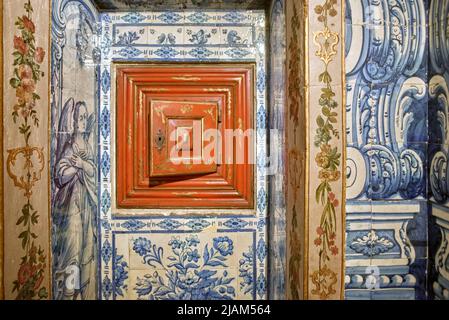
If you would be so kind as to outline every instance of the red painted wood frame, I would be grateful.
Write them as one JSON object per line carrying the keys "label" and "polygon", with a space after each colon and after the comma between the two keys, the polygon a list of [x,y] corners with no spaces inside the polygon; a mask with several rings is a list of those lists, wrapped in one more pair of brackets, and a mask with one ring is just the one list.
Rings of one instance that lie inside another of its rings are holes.
{"label": "red painted wood frame", "polygon": [[[116,65],[117,84],[116,89],[116,194],[117,208],[237,208],[254,209],[254,166],[250,160],[254,158],[254,149],[255,137],[242,139],[224,134],[227,129],[240,129],[244,132],[254,128],[254,80],[255,68],[254,64],[214,64],[162,64]],[[154,149],[155,134],[149,121],[151,114],[151,104],[158,101],[167,101],[175,105],[179,103],[188,103],[194,106],[206,103],[217,106],[219,119],[217,126],[222,136],[222,159],[232,158],[232,163],[220,162],[210,173],[201,173],[205,170],[193,165],[190,172],[200,172],[196,174],[175,173],[171,167],[167,175],[152,175],[150,168]],[[233,146],[232,150],[226,150],[227,139],[232,139]],[[237,159],[244,153],[244,163],[237,163]]]}

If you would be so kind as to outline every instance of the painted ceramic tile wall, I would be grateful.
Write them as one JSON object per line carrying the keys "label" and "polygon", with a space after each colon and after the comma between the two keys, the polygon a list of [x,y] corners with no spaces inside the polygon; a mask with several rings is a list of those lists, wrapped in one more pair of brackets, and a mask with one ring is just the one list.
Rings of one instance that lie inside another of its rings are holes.
{"label": "painted ceramic tile wall", "polygon": [[[113,63],[120,61],[207,61],[256,62],[257,113],[257,159],[265,159],[266,151],[267,106],[266,102],[265,13],[261,11],[208,11],[172,11],[107,13],[101,14],[102,27],[101,48],[102,52],[100,104],[100,194],[101,284],[101,299],[244,299],[263,299],[267,297],[267,186],[264,161],[257,161],[256,195],[257,199],[256,210],[245,215],[235,215],[232,210],[213,211],[209,210],[120,210],[115,207],[114,168],[114,154],[111,139],[114,134],[115,115],[113,105]],[[172,277],[179,277],[180,281],[173,283]]]}
{"label": "painted ceramic tile wall", "polygon": [[429,293],[431,298],[449,300],[449,262],[448,258],[449,252],[448,246],[449,236],[449,204],[446,171],[449,146],[449,139],[447,127],[449,89],[448,91],[449,77],[449,65],[447,41],[447,33],[449,5],[448,1],[436,1],[430,1],[429,10],[429,73],[428,77],[429,93],[429,149],[428,153],[429,169],[429,195],[431,206],[431,211],[429,215],[429,257],[430,261],[428,269],[429,277]]}
{"label": "painted ceramic tile wall", "polygon": [[49,108],[48,85],[49,12],[49,4],[47,0],[4,0],[3,5],[3,28],[2,41],[4,57],[3,62],[3,130],[3,189],[4,205],[1,209],[4,213],[4,247],[4,298],[9,299],[48,299],[50,292],[49,271],[49,194],[48,189],[49,177],[48,112]]}
{"label": "painted ceramic tile wall", "polygon": [[343,298],[344,251],[345,179],[341,176],[345,166],[344,105],[344,45],[343,36],[344,6],[341,1],[333,0],[313,0],[308,3],[308,36],[306,44],[309,48],[307,66],[308,112],[307,116],[308,122],[308,152],[306,168],[308,176],[307,190],[308,206],[306,210],[307,249],[307,273],[308,277],[307,290],[309,299],[336,299]]}
{"label": "painted ceramic tile wall", "polygon": [[[52,4],[52,67],[48,74],[48,13],[43,9],[17,15],[17,1],[4,1],[5,17],[22,16],[22,26],[14,26],[11,19],[4,19],[4,100],[18,103],[3,106],[5,168],[9,157],[22,156],[3,177],[4,190],[24,190],[8,195],[4,211],[17,216],[5,219],[5,238],[18,240],[5,245],[5,297],[25,297],[24,287],[31,284],[34,297],[45,298],[49,293],[48,188],[51,184],[52,210],[53,295],[56,299],[71,298],[266,298],[268,281],[272,297],[282,296],[282,264],[272,266],[271,278],[267,280],[267,193],[287,188],[286,223],[283,219],[282,200],[271,195],[271,208],[277,207],[270,231],[274,236],[269,249],[282,255],[283,224],[287,223],[287,270],[285,286],[288,298],[338,298],[341,281],[344,193],[341,176],[344,156],[341,106],[346,106],[347,171],[346,298],[424,298],[427,256],[426,153],[429,159],[429,192],[433,203],[430,245],[431,290],[436,298],[448,299],[448,209],[446,180],[443,174],[447,165],[447,67],[445,43],[441,38],[447,26],[448,1],[429,1],[429,72],[427,76],[426,1],[388,2],[347,0],[346,5],[346,85],[339,64],[342,54],[341,3],[334,1],[286,2],[287,42],[283,48],[281,32],[283,1],[274,1],[271,17],[271,53],[287,51],[288,61],[284,71],[273,54],[270,71],[272,88],[282,87],[282,74],[288,70],[286,133],[288,182],[274,175],[270,190],[262,174],[266,165],[259,162],[257,215],[237,216],[227,213],[217,218],[209,212],[203,217],[182,216],[124,218],[111,207],[113,162],[110,140],[114,117],[111,107],[111,62],[119,61],[258,61],[258,155],[266,154],[265,21],[263,12],[253,11],[128,12],[101,15],[101,24],[92,3],[78,0],[54,0]],[[15,171],[26,158],[25,149],[30,150],[38,181],[14,184],[14,179],[23,171]],[[47,129],[48,80],[51,75],[51,146],[45,145]],[[73,271],[78,272],[80,293],[61,286]],[[23,30],[34,34],[38,50],[32,53],[20,37]],[[40,126],[32,122],[30,139],[18,131],[24,119],[33,120],[34,109]],[[269,120],[270,128],[283,128],[282,116],[273,111]],[[180,287],[165,286],[173,272],[183,273]],[[208,297],[194,287],[215,277]],[[68,173],[82,161],[86,163],[81,178],[74,178]],[[20,58],[33,53],[31,74]],[[282,109],[282,98],[272,94],[270,105]],[[185,254],[190,265],[175,266],[172,262]],[[49,8],[47,1],[31,0],[33,8]],[[85,249],[64,250],[78,240]],[[303,119],[308,119],[308,130],[300,130]],[[83,231],[77,240],[70,231],[75,229]],[[36,238],[23,226],[27,219]],[[427,101],[429,97],[429,129],[427,134]],[[309,154],[305,153],[307,141],[312,145]],[[317,189],[324,197],[315,201]],[[51,159],[52,179],[47,178]],[[322,46],[323,41],[332,42],[334,46]],[[78,208],[69,205],[76,197]],[[23,255],[27,256],[27,263],[19,263]],[[333,190],[320,190],[322,183]],[[104,58],[99,66],[100,47]],[[16,124],[13,118],[13,111],[18,111]],[[12,291],[16,279],[19,290]],[[241,39],[232,37],[231,28]],[[88,260],[87,267],[76,267]],[[9,201],[12,194],[18,201]],[[328,120],[332,127],[322,125]]]}
{"label": "painted ceramic tile wall", "polygon": [[347,148],[347,192],[346,291],[346,298],[386,299],[390,298],[405,299],[425,298],[425,272],[427,261],[427,215],[426,172],[427,138],[427,50],[426,27],[426,4],[424,0],[406,2],[396,1],[385,2],[348,0],[346,4],[346,126]]}
{"label": "painted ceramic tile wall", "polygon": [[343,5],[336,0],[303,2],[287,1],[288,91],[288,117],[287,132],[289,181],[288,188],[288,241],[289,246],[288,259],[289,264],[287,293],[289,298],[322,299],[339,299],[343,296],[344,205],[345,201],[342,171],[344,164],[344,143],[343,98],[344,74],[343,70],[342,11]]}
{"label": "painted ceramic tile wall", "polygon": [[286,55],[285,12],[285,4],[284,0],[275,0],[272,4],[270,12],[270,17],[269,84],[269,119],[270,137],[269,148],[271,173],[269,176],[269,201],[270,227],[269,232],[270,236],[269,245],[270,267],[269,294],[270,299],[285,299],[286,253],[286,188],[285,165],[286,160],[285,139],[285,123],[286,109],[285,98],[286,76],[286,68],[285,59]]}
{"label": "painted ceramic tile wall", "polygon": [[97,299],[98,259],[98,185],[98,135],[97,130],[98,116],[97,77],[100,52],[97,47],[98,31],[97,15],[96,10],[89,1],[55,0],[52,3],[52,34],[51,91],[51,148],[53,156],[51,160],[52,174],[51,186],[52,202],[52,273],[53,299]]}

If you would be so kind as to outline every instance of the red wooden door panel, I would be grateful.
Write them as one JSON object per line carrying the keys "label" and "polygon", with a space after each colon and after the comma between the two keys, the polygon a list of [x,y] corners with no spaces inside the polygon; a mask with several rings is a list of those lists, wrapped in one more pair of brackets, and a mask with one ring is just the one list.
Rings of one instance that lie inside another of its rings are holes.
{"label": "red wooden door panel", "polygon": [[217,168],[216,161],[201,152],[208,148],[211,142],[204,139],[205,133],[209,130],[218,130],[218,115],[217,104],[209,102],[200,102],[191,100],[183,101],[174,101],[152,100],[150,107],[150,113],[149,124],[151,128],[149,140],[150,144],[150,177],[165,176],[183,176],[191,174],[203,174],[216,172]]}
{"label": "red wooden door panel", "polygon": [[[117,85],[116,127],[117,131],[116,149],[117,153],[116,162],[117,181],[116,186],[117,206],[123,208],[254,208],[254,165],[248,162],[252,159],[253,141],[225,134],[229,131],[253,129],[254,89],[254,64],[229,65],[225,64],[155,65],[120,66],[116,67]],[[237,159],[243,158],[243,163],[237,163]],[[231,144],[231,148],[224,147]]]}

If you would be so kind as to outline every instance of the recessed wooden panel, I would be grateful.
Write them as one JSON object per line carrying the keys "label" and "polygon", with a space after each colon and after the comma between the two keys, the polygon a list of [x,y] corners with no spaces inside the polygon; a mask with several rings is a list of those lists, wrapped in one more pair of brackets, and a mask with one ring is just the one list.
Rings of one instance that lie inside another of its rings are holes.
{"label": "recessed wooden panel", "polygon": [[149,140],[150,146],[149,150],[150,158],[150,177],[178,176],[206,174],[216,172],[217,166],[215,159],[213,158],[214,154],[207,154],[202,151],[208,149],[210,144],[216,142],[205,139],[206,133],[211,130],[218,130],[218,108],[217,104],[210,102],[200,102],[193,100],[178,101],[158,100],[153,100],[150,105],[150,115],[149,119],[150,127]]}
{"label": "recessed wooden panel", "polygon": [[[243,131],[253,128],[254,87],[254,68],[253,64],[231,65],[222,64],[192,65],[155,65],[117,66],[117,137],[116,141],[117,206],[121,208],[254,208],[253,188],[254,184],[254,166],[250,162],[253,142],[248,139],[242,140],[226,134],[227,130],[241,129]],[[222,140],[212,138],[207,141],[200,139],[199,148],[195,148],[194,131],[201,136],[210,129],[217,129]],[[204,151],[208,143],[216,144],[221,142],[217,151],[206,155]],[[242,154],[245,160],[243,163],[236,163]],[[232,143],[233,148],[224,148],[228,143]],[[189,164],[176,162],[182,158]]]}

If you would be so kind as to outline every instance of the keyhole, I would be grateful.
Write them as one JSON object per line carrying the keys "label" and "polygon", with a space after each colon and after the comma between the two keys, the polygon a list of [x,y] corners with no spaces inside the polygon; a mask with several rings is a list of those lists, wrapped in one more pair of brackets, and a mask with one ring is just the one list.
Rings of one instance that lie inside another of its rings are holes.
{"label": "keyhole", "polygon": [[157,133],[157,135],[155,139],[156,146],[159,151],[162,150],[163,147],[165,142],[165,138],[160,128]]}

